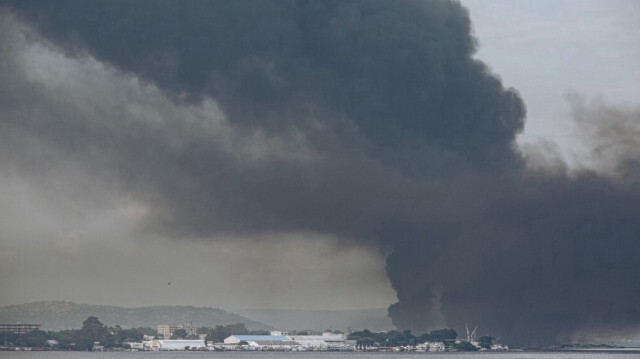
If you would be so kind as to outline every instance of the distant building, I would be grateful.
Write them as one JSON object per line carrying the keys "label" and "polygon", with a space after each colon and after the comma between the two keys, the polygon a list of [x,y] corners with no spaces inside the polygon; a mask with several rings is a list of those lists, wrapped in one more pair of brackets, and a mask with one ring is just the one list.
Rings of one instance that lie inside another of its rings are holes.
{"label": "distant building", "polygon": [[271,341],[275,342],[282,341],[292,341],[289,337],[284,336],[268,335],[232,335],[224,339],[224,344],[238,344],[242,342],[259,341]]}
{"label": "distant building", "polygon": [[289,337],[296,342],[306,349],[322,350],[335,349],[344,349],[347,347],[346,342],[346,335],[329,333],[324,333],[321,335],[290,335]]}
{"label": "distant building", "polygon": [[274,330],[275,331],[271,331],[270,334],[272,336],[283,336],[287,337],[289,334],[289,332],[288,331],[284,331]]}
{"label": "distant building", "polygon": [[193,335],[197,335],[197,330],[196,326],[192,323],[188,324],[181,324],[165,325],[167,324],[157,325],[157,331],[159,336],[165,339],[169,339],[177,329],[184,329],[189,336]]}
{"label": "distant building", "polygon": [[237,345],[245,341],[249,347],[256,349],[273,349],[277,350],[290,349],[301,346],[296,342],[287,336],[275,335],[233,335],[224,339],[224,344]]}
{"label": "distant building", "polygon": [[143,342],[145,349],[152,350],[171,351],[188,350],[186,349],[193,350],[202,349],[206,348],[205,341],[200,339],[189,340],[185,339],[169,340],[165,340],[160,339],[147,342]]}
{"label": "distant building", "polygon": [[426,342],[425,344],[427,347],[427,351],[434,352],[444,352],[446,349],[444,342]]}
{"label": "distant building", "polygon": [[33,324],[17,323],[14,324],[0,324],[0,333],[9,333],[24,334],[34,330],[38,330],[42,324]]}

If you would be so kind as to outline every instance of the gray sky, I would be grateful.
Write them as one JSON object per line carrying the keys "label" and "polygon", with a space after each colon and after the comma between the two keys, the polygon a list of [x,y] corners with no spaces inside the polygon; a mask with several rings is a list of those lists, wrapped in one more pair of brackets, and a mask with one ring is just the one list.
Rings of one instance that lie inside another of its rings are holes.
{"label": "gray sky", "polygon": [[[309,233],[274,233],[245,236],[219,235],[212,241],[206,239],[178,241],[137,229],[150,210],[112,183],[107,172],[95,177],[92,169],[80,168],[70,159],[61,158],[35,142],[25,145],[35,152],[37,159],[16,164],[5,163],[0,170],[0,239],[0,303],[4,305],[43,300],[67,300],[82,303],[133,306],[162,305],[196,305],[225,308],[253,308],[332,309],[385,307],[396,299],[384,272],[384,261],[377,249],[360,248],[337,242],[334,237]],[[208,100],[204,105],[176,106],[155,87],[123,74],[89,57],[80,61],[66,56],[56,48],[43,42],[29,30],[5,13],[2,17],[4,40],[2,93],[28,100],[20,111],[49,112],[53,107],[60,117],[69,112],[89,117],[95,112],[108,113],[121,108],[135,119],[164,121],[176,117],[196,122],[203,118],[221,116],[214,102]],[[254,161],[270,156],[305,156],[305,153],[292,153],[291,144],[264,138],[260,133],[234,143],[232,130],[220,124],[216,129],[236,154]],[[16,74],[12,60],[23,64]],[[13,109],[5,106],[3,112],[8,116]],[[31,175],[41,170],[43,177]],[[42,151],[52,156],[43,159]],[[52,159],[56,165],[46,165]],[[18,141],[25,138],[15,134]]]}
{"label": "gray sky", "polygon": [[640,67],[637,60],[640,56],[640,3],[632,0],[620,0],[606,1],[599,0],[523,1],[504,1],[462,0],[463,4],[469,8],[480,47],[476,57],[484,61],[502,78],[506,85],[516,87],[527,104],[527,122],[524,131],[518,139],[519,143],[536,143],[541,140],[553,141],[559,148],[567,161],[574,165],[588,164],[583,147],[576,138],[576,129],[571,119],[569,102],[565,98],[568,93],[575,93],[590,101],[600,99],[608,103],[634,108],[640,105]]}
{"label": "gray sky", "polygon": [[[296,3],[256,2],[249,8],[239,3],[133,4],[122,8],[104,1],[96,14],[80,3],[8,2],[0,16],[0,286],[0,305],[48,299],[130,306],[172,304],[235,308],[347,309],[390,306],[397,326],[418,330],[476,320],[495,330],[517,326],[519,341],[530,335],[520,324],[534,318],[570,318],[561,323],[543,320],[531,324],[531,330],[547,328],[588,331],[607,321],[619,324],[640,316],[635,310],[640,283],[623,287],[618,282],[633,278],[640,263],[628,254],[638,251],[638,119],[640,95],[640,5],[634,1],[465,1],[480,48],[474,55],[466,14],[453,2]],[[593,290],[592,279],[620,297],[616,303]],[[483,287],[476,284],[487,277],[495,280]],[[528,110],[523,132],[523,101]]]}

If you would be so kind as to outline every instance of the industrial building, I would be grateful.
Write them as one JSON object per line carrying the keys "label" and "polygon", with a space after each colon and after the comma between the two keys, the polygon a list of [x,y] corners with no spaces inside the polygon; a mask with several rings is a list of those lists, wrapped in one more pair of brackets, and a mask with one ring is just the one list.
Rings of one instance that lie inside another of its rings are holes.
{"label": "industrial building", "polygon": [[12,324],[0,324],[0,333],[6,333],[25,334],[31,331],[39,329],[41,324],[33,324],[17,323]]}
{"label": "industrial building", "polygon": [[250,348],[254,349],[277,350],[341,350],[345,349],[350,345],[354,346],[356,343],[347,343],[346,336],[341,334],[325,333],[322,335],[277,335],[285,333],[279,332],[272,332],[272,335],[233,335],[225,339],[223,344],[236,346],[243,342]]}
{"label": "industrial building", "polygon": [[[290,335],[289,337],[296,342],[300,344],[301,347],[307,350],[320,350],[339,349],[343,349],[347,347],[346,335],[327,332],[320,335]],[[354,343],[349,343],[355,346],[355,340]]]}
{"label": "industrial building", "polygon": [[224,339],[224,344],[231,345],[238,345],[244,342],[250,347],[256,349],[266,349],[283,350],[292,349],[301,345],[286,336],[276,335],[233,335]]}

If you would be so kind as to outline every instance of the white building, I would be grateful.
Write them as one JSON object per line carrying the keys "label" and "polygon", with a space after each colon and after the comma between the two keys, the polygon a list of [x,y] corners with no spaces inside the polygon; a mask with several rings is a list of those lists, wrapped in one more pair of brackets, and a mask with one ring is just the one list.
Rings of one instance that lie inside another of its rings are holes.
{"label": "white building", "polygon": [[445,346],[444,342],[426,342],[427,350],[431,352],[444,352],[445,350]]}
{"label": "white building", "polygon": [[290,335],[289,337],[296,342],[300,344],[303,348],[313,350],[343,349],[347,347],[346,342],[346,335],[340,334],[327,333],[323,333],[323,335]]}
{"label": "white building", "polygon": [[244,342],[257,341],[291,341],[291,338],[285,336],[265,335],[232,335],[224,339],[224,344],[239,344],[244,341]]}
{"label": "white building", "polygon": [[35,330],[39,330],[41,324],[29,324],[23,323],[17,322],[19,323],[0,324],[0,333],[6,333],[25,334],[31,331]]}
{"label": "white building", "polygon": [[233,335],[224,339],[224,344],[231,345],[238,345],[243,342],[246,342],[249,347],[253,349],[287,350],[296,348],[300,346],[297,342],[286,336],[276,335]]}

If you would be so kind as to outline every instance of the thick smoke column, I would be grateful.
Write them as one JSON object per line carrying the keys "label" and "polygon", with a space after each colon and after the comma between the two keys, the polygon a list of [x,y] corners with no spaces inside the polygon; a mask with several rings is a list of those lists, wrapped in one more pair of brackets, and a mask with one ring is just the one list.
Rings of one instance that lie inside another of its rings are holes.
{"label": "thick smoke column", "polygon": [[[467,11],[455,1],[162,1],[152,2],[104,1],[17,1],[6,8],[72,57],[90,56],[161,88],[178,104],[216,103],[224,119],[203,118],[193,123],[179,118],[166,123],[132,121],[128,116],[58,117],[55,127],[47,116],[10,117],[1,121],[7,129],[45,142],[77,161],[113,174],[121,186],[154,209],[147,229],[177,237],[205,237],[219,233],[308,231],[336,235],[355,242],[388,250],[387,272],[400,300],[388,310],[396,326],[420,331],[444,325],[461,329],[466,321],[514,343],[550,342],[579,328],[609,325],[629,326],[640,319],[637,301],[640,297],[639,190],[633,172],[625,171],[625,176],[602,176],[595,173],[530,172],[513,141],[524,125],[525,107],[515,90],[505,88],[483,63],[472,58],[476,48]],[[615,156],[624,160],[616,170],[637,166],[636,156]],[[242,151],[259,139],[256,151]],[[17,154],[6,161],[21,162]],[[8,108],[19,102],[6,100]]]}
{"label": "thick smoke column", "polygon": [[[214,140],[178,120],[159,129],[144,129],[142,124],[128,124],[125,119],[109,119],[117,123],[101,128],[113,134],[95,133],[84,121],[68,119],[45,136],[63,146],[91,146],[113,154],[113,161],[138,193],[147,191],[168,214],[170,226],[197,236],[217,231],[312,230],[373,239],[375,233],[396,231],[379,224],[405,217],[414,228],[425,213],[414,212],[428,205],[428,197],[442,192],[424,182],[448,182],[452,176],[469,170],[485,172],[518,166],[518,156],[511,150],[514,137],[523,125],[524,108],[515,91],[505,91],[498,80],[487,72],[483,64],[470,58],[475,48],[466,11],[457,3],[315,2],[189,2],[179,7],[171,2],[157,2],[152,5],[113,2],[52,4],[26,1],[11,6],[16,12],[39,28],[41,33],[76,57],[88,54],[160,86],[180,101],[197,101],[211,96],[239,136],[259,136],[293,143],[284,150],[302,152],[300,157],[275,156],[251,165],[220,151]],[[163,164],[153,165],[157,157],[171,162],[172,172]],[[406,228],[419,234],[423,229]],[[166,146],[169,139],[179,145]],[[74,138],[72,143],[63,140],[67,136]]]}

